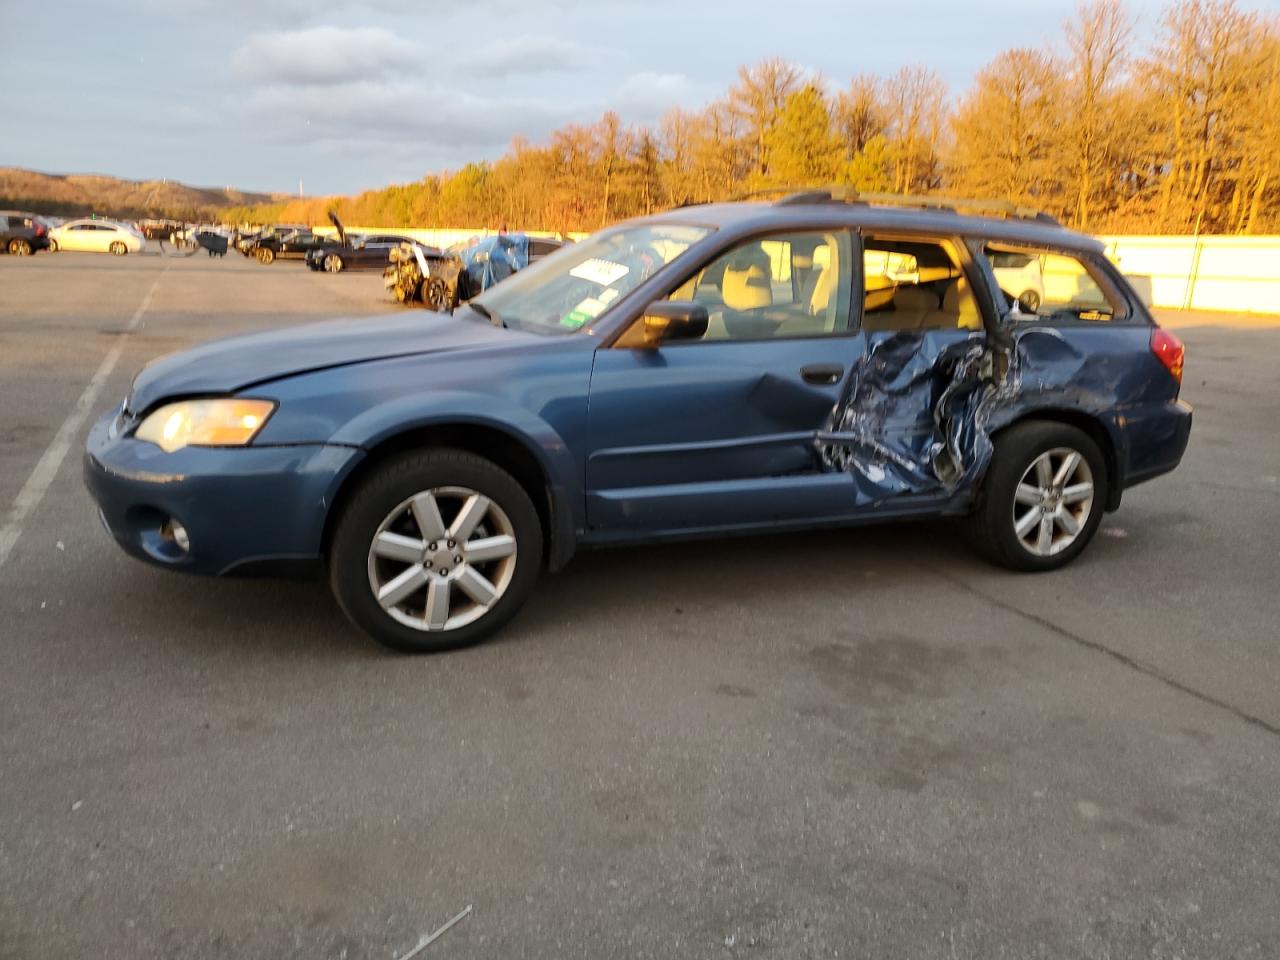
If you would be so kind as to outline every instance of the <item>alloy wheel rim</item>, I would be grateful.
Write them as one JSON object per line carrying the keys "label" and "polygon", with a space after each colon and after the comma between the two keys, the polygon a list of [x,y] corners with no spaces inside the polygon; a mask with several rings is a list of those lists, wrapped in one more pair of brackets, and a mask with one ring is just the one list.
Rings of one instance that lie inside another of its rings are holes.
{"label": "alloy wheel rim", "polygon": [[399,503],[384,519],[373,535],[367,558],[368,581],[375,600],[387,614],[400,623],[423,632],[449,632],[474,622],[491,610],[509,589],[517,559],[517,546],[513,524],[503,509],[484,494],[464,487],[452,486],[424,490]]}
{"label": "alloy wheel rim", "polygon": [[327,272],[335,273],[341,271],[341,260],[334,255],[330,255],[326,257],[324,265]]}
{"label": "alloy wheel rim", "polygon": [[1080,452],[1068,447],[1057,447],[1039,454],[1025,470],[1016,488],[1012,512],[1015,535],[1024,549],[1036,557],[1051,557],[1067,549],[1078,539],[1091,515],[1094,498],[1094,481],[1088,462]]}

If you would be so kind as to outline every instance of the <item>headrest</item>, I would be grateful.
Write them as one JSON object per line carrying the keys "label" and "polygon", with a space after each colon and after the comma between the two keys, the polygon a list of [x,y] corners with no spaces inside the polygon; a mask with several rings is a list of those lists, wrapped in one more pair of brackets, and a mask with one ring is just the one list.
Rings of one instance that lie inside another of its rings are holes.
{"label": "headrest", "polygon": [[721,285],[721,293],[724,304],[732,310],[748,310],[772,305],[772,294],[767,271],[759,265],[755,264],[740,268],[731,263],[725,269]]}

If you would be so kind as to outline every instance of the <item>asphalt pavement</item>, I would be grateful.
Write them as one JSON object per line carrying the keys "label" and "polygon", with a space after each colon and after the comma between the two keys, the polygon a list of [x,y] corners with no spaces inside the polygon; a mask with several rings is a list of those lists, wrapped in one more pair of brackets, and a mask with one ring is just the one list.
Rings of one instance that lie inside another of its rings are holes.
{"label": "asphalt pavement", "polygon": [[297,262],[66,254],[0,258],[0,930],[0,958],[399,958],[468,905],[472,911],[417,956],[467,958],[1258,958],[1280,955],[1280,321],[1196,314],[1167,317],[1189,348],[1184,395],[1197,409],[1190,449],[1179,471],[1129,492],[1080,561],[1054,575],[1013,575],[975,560],[949,524],[933,523],[597,552],[544,579],[529,606],[496,641],[428,659],[390,655],[348,626],[321,584],[197,579],[155,570],[125,557],[100,528],[79,472],[87,421],[117,402],[147,360],[213,336],[332,317],[395,311],[375,275],[311,275]]}

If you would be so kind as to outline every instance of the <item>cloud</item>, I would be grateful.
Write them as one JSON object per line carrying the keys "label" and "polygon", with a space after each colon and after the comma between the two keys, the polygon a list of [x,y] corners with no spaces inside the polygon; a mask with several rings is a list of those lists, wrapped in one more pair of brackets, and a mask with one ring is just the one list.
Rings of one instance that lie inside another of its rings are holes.
{"label": "cloud", "polygon": [[353,76],[377,77],[421,62],[422,55],[415,45],[402,39],[388,29],[373,27],[344,28],[332,26],[320,26],[308,29],[255,34],[249,37],[232,55],[232,69],[238,78],[250,82],[301,87],[341,83]]}
{"label": "cloud", "polygon": [[570,118],[572,113],[556,101],[531,97],[489,97],[407,81],[368,79],[327,86],[269,86],[254,90],[242,104],[259,129],[271,130],[272,139],[290,143],[359,142],[418,143],[477,160],[477,155],[498,152],[517,131],[540,138]]}
{"label": "cloud", "polygon": [[706,84],[695,83],[682,73],[639,72],[626,77],[612,93],[606,106],[634,122],[649,123],[658,119],[670,108],[676,105],[693,108],[707,101],[714,93]]}
{"label": "cloud", "polygon": [[554,72],[581,71],[608,52],[557,37],[526,35],[495,40],[468,52],[460,60],[461,65],[484,72],[492,76]]}

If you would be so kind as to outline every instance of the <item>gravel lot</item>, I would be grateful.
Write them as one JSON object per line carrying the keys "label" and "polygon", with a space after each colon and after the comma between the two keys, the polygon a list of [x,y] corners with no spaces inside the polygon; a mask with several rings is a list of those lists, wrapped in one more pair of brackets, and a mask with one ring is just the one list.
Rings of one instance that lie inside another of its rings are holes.
{"label": "gravel lot", "polygon": [[134,371],[153,357],[214,336],[332,316],[393,311],[375,275],[312,276],[298,263],[63,254],[0,261],[0,559],[0,671],[0,958],[397,958],[469,904],[474,911],[418,957],[753,958],[1273,958],[1280,954],[1280,323],[1221,316],[1170,316],[1190,348],[1184,394],[1198,412],[1188,457],[1177,473],[1130,492],[1080,563],[1042,577],[1007,574],[974,560],[948,525],[932,524],[581,554],[495,643],[431,659],[390,656],[348,626],[319,584],[186,579],[126,559],[102,532],[79,475],[86,421],[121,398]]}

